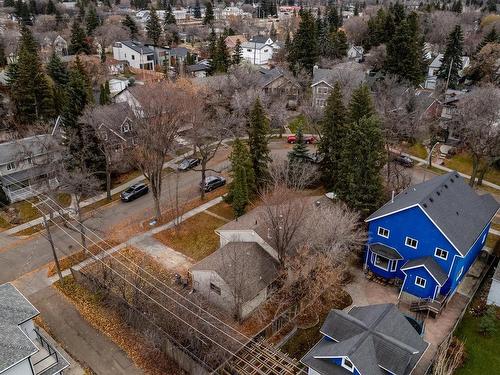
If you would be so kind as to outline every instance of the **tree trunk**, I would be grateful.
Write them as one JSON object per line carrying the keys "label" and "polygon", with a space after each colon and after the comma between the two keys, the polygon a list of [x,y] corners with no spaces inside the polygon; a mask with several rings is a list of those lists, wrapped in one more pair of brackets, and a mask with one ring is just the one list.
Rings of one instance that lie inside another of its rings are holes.
{"label": "tree trunk", "polygon": [[87,250],[87,246],[85,228],[83,224],[83,218],[80,206],[80,200],[76,198],[76,207],[78,220],[81,238],[81,244],[84,250]]}
{"label": "tree trunk", "polygon": [[204,200],[205,198],[205,185],[204,185],[206,177],[206,169],[207,161],[203,160],[201,162],[201,179],[202,183],[201,194],[201,200]]}
{"label": "tree trunk", "polygon": [[472,188],[475,184],[475,182],[478,170],[478,165],[479,163],[478,158],[474,153],[472,156],[472,171],[469,183],[469,184]]}
{"label": "tree trunk", "polygon": [[[49,241],[51,248],[54,261],[59,278],[59,279],[62,283],[63,278],[59,261],[57,255],[54,243],[52,237],[50,228],[48,222],[47,222],[45,214],[42,214],[43,218],[43,222],[47,233],[47,240]],[[52,219],[52,217],[49,218]]]}
{"label": "tree trunk", "polygon": [[478,186],[482,186],[483,180],[486,173],[489,169],[489,165],[487,164],[486,163],[479,173],[477,184]]}
{"label": "tree trunk", "polygon": [[[111,170],[109,160],[106,160],[106,186],[107,200],[110,201],[112,200],[111,193]],[[108,157],[105,158],[108,159]]]}

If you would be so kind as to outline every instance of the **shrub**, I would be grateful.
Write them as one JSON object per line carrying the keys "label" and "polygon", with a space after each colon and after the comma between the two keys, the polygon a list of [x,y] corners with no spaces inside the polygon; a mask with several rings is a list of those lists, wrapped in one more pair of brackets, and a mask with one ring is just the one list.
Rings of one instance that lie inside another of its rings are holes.
{"label": "shrub", "polygon": [[480,319],[479,325],[478,327],[479,333],[485,336],[489,336],[493,335],[496,331],[496,314],[495,307],[493,306],[489,306],[486,312]]}

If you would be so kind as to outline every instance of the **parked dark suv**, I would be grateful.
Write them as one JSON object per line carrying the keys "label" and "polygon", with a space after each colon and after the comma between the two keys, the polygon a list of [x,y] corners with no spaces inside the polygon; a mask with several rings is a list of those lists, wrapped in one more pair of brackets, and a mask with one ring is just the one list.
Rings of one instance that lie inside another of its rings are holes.
{"label": "parked dark suv", "polygon": [[127,189],[121,193],[120,197],[123,202],[129,202],[134,200],[148,193],[149,189],[148,185],[147,185],[143,183],[139,183],[131,186]]}
{"label": "parked dark suv", "polygon": [[205,192],[209,192],[217,188],[225,185],[226,181],[224,177],[220,176],[209,176],[205,178],[205,182],[200,184],[200,188],[204,190]]}

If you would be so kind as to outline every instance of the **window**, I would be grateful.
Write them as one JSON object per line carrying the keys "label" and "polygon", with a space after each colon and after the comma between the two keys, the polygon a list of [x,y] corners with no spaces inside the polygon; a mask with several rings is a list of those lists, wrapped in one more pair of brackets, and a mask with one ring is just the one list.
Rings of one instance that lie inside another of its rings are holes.
{"label": "window", "polygon": [[12,170],[16,169],[16,163],[14,162],[9,162],[7,165],[7,170]]}
{"label": "window", "polygon": [[416,276],[415,281],[415,285],[419,286],[420,287],[425,288],[426,284],[426,280],[423,278],[419,276]]}
{"label": "window", "polygon": [[382,227],[378,227],[378,235],[385,238],[389,238],[390,231],[389,230]]}
{"label": "window", "polygon": [[33,163],[33,158],[30,156],[26,159],[28,164],[32,165]]}
{"label": "window", "polygon": [[268,49],[264,49],[264,51],[262,52],[267,53],[268,51]]}
{"label": "window", "polygon": [[342,367],[352,372],[353,372],[354,368],[354,366],[352,362],[348,359],[344,357],[342,360]]}
{"label": "window", "polygon": [[316,105],[319,107],[324,107],[325,105],[325,99],[316,99]]}
{"label": "window", "polygon": [[135,60],[135,55],[132,55],[131,58],[133,60]]}
{"label": "window", "polygon": [[458,279],[462,276],[463,270],[463,266],[462,266],[456,278],[456,280],[460,280]]}
{"label": "window", "polygon": [[408,246],[412,248],[416,249],[418,245],[418,241],[415,239],[408,237],[406,237],[405,242],[406,246]]}
{"label": "window", "polygon": [[251,49],[247,49],[247,52],[252,52],[252,50]]}
{"label": "window", "polygon": [[125,133],[129,132],[130,130],[130,124],[127,122],[125,122],[122,127],[122,132]]}
{"label": "window", "polygon": [[328,94],[329,90],[327,87],[318,87],[317,89],[317,93],[320,94]]}
{"label": "window", "polygon": [[212,283],[210,283],[210,289],[216,293],[216,294],[221,295],[221,288],[216,285]]}
{"label": "window", "polygon": [[395,272],[397,269],[397,265],[398,261],[396,260],[392,260],[391,267],[391,272]]}
{"label": "window", "polygon": [[442,259],[446,260],[448,256],[448,252],[447,251],[440,248],[436,248],[435,251],[435,256]]}
{"label": "window", "polygon": [[377,255],[376,256],[374,265],[377,267],[387,271],[389,270],[389,263],[391,262],[387,258]]}

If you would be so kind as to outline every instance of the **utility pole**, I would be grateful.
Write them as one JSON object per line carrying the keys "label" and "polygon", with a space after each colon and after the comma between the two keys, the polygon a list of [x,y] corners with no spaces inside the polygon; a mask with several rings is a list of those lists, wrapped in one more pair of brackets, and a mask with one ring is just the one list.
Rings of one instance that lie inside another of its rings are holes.
{"label": "utility pole", "polygon": [[445,90],[445,94],[446,96],[446,92],[448,88],[449,82],[450,79],[452,66],[453,62],[453,57],[450,62],[450,63],[447,79]]}
{"label": "utility pole", "polygon": [[[34,203],[34,207],[38,209],[41,212],[43,220],[44,227],[46,231],[47,235],[46,237],[51,247],[53,257],[56,268],[59,278],[59,279],[62,283],[63,278],[59,261],[56,251],[56,250],[51,233],[50,227],[46,217],[46,215],[45,211],[39,208],[38,206],[47,202],[48,201],[42,201],[42,202],[35,204]],[[51,212],[49,215],[52,216]]]}

